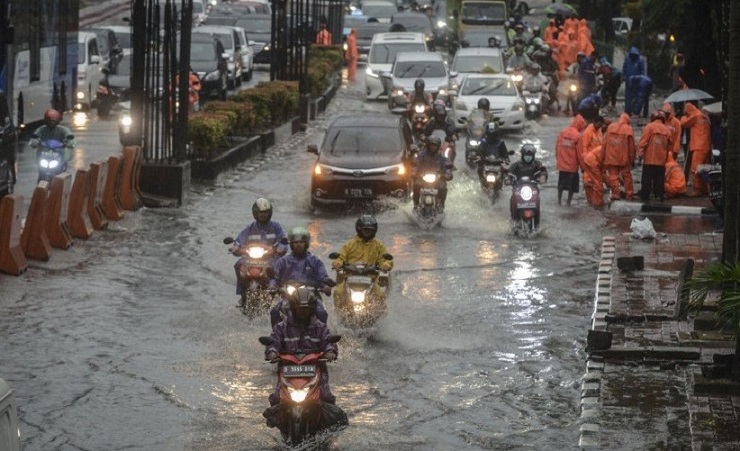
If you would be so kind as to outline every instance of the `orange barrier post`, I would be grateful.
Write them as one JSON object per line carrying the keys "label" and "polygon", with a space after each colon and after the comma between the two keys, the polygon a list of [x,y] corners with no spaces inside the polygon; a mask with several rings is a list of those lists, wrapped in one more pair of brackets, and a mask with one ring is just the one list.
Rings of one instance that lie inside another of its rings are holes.
{"label": "orange barrier post", "polygon": [[123,153],[123,167],[119,187],[119,197],[122,208],[126,210],[138,210],[142,205],[138,190],[135,186],[138,181],[138,174],[135,173],[140,169],[141,147],[137,146],[129,146],[124,148]]}
{"label": "orange barrier post", "polygon": [[48,261],[50,257],[51,249],[51,245],[46,230],[46,221],[49,190],[49,184],[45,181],[41,181],[34,191],[29,209],[21,235],[21,246],[26,257],[33,260]]}
{"label": "orange barrier post", "polygon": [[23,199],[21,195],[14,194],[4,196],[0,202],[0,271],[14,275],[19,275],[26,271],[28,263],[21,247],[20,240],[21,221],[20,221]]}
{"label": "orange barrier post", "polygon": [[92,234],[94,229],[87,213],[87,197],[89,181],[89,171],[82,169],[78,169],[75,176],[70,194],[67,218],[69,229],[73,237],[85,239],[89,238]]}
{"label": "orange barrier post", "polygon": [[106,179],[107,171],[107,162],[102,161],[90,163],[90,179],[88,187],[88,195],[87,212],[93,227],[96,230],[101,230],[107,228],[108,224],[108,220],[105,215],[102,205],[102,197]]}
{"label": "orange barrier post", "polygon": [[47,225],[46,232],[52,247],[62,249],[67,249],[72,245],[74,241],[69,229],[67,221],[67,213],[70,194],[71,180],[71,174],[67,173],[63,173],[54,177],[51,183],[47,214]]}
{"label": "orange barrier post", "polygon": [[102,205],[104,213],[109,220],[119,220],[123,218],[124,214],[118,198],[118,190],[119,172],[121,164],[121,157],[114,155],[109,157],[108,162],[108,168],[103,193]]}

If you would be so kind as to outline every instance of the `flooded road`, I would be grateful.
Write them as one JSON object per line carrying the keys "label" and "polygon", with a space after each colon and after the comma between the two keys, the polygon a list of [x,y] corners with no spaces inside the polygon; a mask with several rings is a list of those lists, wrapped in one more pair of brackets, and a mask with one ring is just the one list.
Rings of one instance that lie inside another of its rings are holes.
{"label": "flooded road", "polygon": [[[317,122],[305,133],[278,147],[268,158],[222,177],[214,186],[194,186],[189,204],[179,209],[141,209],[67,251],[55,251],[49,264],[37,264],[21,277],[0,276],[0,374],[17,393],[24,449],[33,450],[236,450],[281,449],[279,433],[266,427],[261,415],[274,384],[273,368],[264,364],[258,337],[270,333],[267,315],[249,321],[235,309],[233,258],[221,239],[235,235],[252,220],[250,208],[256,197],[268,197],[275,207],[274,218],[286,228],[306,224],[312,235],[311,250],[329,266],[328,255],[354,235],[355,213],[312,211],[307,207],[312,156],[304,151],[307,144],[320,142],[325,122]],[[461,169],[451,184],[444,227],[422,232],[409,219],[410,205],[400,204],[378,213],[379,237],[395,257],[388,313],[372,333],[358,334],[339,325],[331,301],[326,302],[332,331],[343,335],[338,361],[330,366],[330,381],[339,406],[349,414],[350,426],[333,439],[332,450],[427,450],[516,448],[571,449],[578,443],[581,377],[585,371],[585,337],[590,321],[601,237],[629,230],[628,217],[607,217],[589,208],[581,196],[573,208],[557,207],[553,147],[556,135],[570,119],[552,117],[530,124],[524,134],[507,136],[507,145],[517,150],[520,139],[536,135],[542,142],[538,155],[552,171],[543,191],[542,233],[528,241],[513,237],[508,224],[508,192],[494,206],[480,195],[478,182]],[[352,89],[342,89],[329,108],[327,120],[341,114],[386,110],[385,103],[363,103],[360,80]]]}

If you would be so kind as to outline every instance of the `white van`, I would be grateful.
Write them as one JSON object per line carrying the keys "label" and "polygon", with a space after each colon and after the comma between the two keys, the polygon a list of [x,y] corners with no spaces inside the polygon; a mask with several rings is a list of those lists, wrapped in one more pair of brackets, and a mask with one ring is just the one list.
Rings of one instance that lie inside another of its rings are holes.
{"label": "white van", "polygon": [[102,79],[101,64],[101,58],[96,33],[91,31],[78,31],[77,80],[77,88],[75,102],[75,109],[89,109],[94,101],[100,80]]}
{"label": "white van", "polygon": [[0,378],[0,450],[7,451],[21,451],[20,432],[18,422],[17,410],[12,391],[4,380]]}
{"label": "white van", "polygon": [[387,88],[380,77],[380,72],[389,72],[394,61],[397,53],[404,52],[424,52],[428,50],[425,38],[423,33],[403,32],[395,32],[393,33],[379,33],[374,36],[369,51],[366,72],[366,93],[367,99],[376,99],[387,98]]}

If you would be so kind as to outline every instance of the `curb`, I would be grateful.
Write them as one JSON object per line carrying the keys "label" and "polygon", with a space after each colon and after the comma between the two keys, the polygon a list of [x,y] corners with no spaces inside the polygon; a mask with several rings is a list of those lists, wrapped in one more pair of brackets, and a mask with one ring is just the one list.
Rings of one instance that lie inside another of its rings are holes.
{"label": "curb", "polygon": [[[579,448],[598,448],[600,444],[598,434],[600,427],[598,423],[599,411],[601,403],[601,384],[604,368],[603,357],[596,356],[589,353],[586,365],[586,372],[582,378],[581,395],[581,407],[579,435]],[[592,316],[591,330],[598,331],[607,331],[606,317],[609,312],[611,300],[610,296],[612,279],[611,272],[614,263],[616,243],[616,238],[612,236],[605,236],[602,241],[601,252],[601,259],[599,264],[594,302],[594,310]]]}
{"label": "curb", "polygon": [[672,205],[648,204],[644,204],[639,202],[615,201],[610,204],[609,209],[613,211],[622,212],[660,213],[678,214],[687,215],[715,215],[719,213],[715,209],[711,208]]}

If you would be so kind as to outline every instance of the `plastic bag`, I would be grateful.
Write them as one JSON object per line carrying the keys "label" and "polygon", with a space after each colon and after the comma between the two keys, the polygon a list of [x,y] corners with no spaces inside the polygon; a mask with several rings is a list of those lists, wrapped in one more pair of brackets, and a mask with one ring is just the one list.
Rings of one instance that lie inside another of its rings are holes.
{"label": "plastic bag", "polygon": [[657,234],[655,230],[651,221],[647,218],[642,219],[633,218],[630,228],[632,232],[632,236],[639,239],[652,239],[656,238]]}

